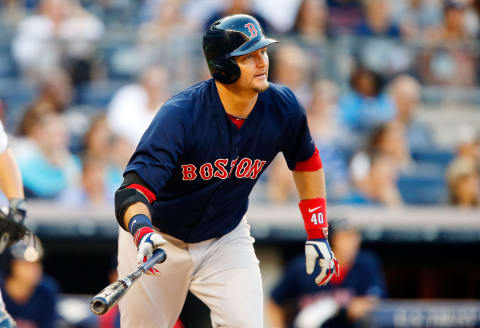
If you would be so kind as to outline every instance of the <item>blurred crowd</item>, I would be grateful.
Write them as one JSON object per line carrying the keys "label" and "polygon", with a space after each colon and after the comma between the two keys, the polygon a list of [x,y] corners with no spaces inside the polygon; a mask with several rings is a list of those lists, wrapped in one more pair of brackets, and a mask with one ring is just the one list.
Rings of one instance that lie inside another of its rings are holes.
{"label": "blurred crowd", "polygon": [[[310,129],[321,155],[326,173],[329,202],[343,204],[372,204],[388,206],[407,204],[453,204],[463,206],[478,206],[480,197],[480,145],[479,122],[466,122],[465,126],[450,128],[460,130],[454,147],[446,148],[438,144],[431,125],[417,119],[423,103],[439,105],[445,102],[479,104],[478,80],[480,76],[478,40],[480,33],[480,0],[416,0],[400,1],[378,0],[195,0],[145,0],[141,1],[81,0],[1,0],[0,8],[0,113],[21,169],[28,199],[45,199],[72,206],[112,204],[114,192],[121,182],[123,169],[142,134],[163,102],[176,92],[209,76],[201,50],[201,35],[206,27],[217,18],[233,13],[251,13],[262,23],[266,33],[283,41],[270,49],[270,81],[290,86],[308,113]],[[282,159],[274,162],[263,177],[252,197],[253,201],[282,203],[296,200],[295,189]]]}

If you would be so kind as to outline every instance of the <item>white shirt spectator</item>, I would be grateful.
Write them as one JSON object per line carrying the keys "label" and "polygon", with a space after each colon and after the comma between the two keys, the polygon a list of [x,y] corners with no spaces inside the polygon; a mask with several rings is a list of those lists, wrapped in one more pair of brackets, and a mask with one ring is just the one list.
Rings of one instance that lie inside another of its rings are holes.
{"label": "white shirt spectator", "polygon": [[140,140],[143,134],[155,116],[156,112],[149,109],[147,92],[138,84],[131,84],[123,87],[115,94],[108,106],[108,110],[107,117],[110,127],[114,133],[127,139],[132,145],[136,146]]}
{"label": "white shirt spectator", "polygon": [[16,36],[12,44],[13,55],[19,66],[28,71],[34,69],[44,71],[48,71],[58,66],[60,59],[60,54],[59,45],[55,43],[55,38],[54,25],[46,16],[36,15],[24,19],[19,25]]}
{"label": "white shirt spectator", "polygon": [[13,56],[19,65],[24,71],[42,74],[60,66],[65,51],[68,57],[80,59],[88,58],[94,50],[94,42],[98,41],[104,34],[104,25],[98,18],[84,10],[79,3],[60,0],[44,0],[40,8],[40,14],[28,16],[20,22],[12,47]]}

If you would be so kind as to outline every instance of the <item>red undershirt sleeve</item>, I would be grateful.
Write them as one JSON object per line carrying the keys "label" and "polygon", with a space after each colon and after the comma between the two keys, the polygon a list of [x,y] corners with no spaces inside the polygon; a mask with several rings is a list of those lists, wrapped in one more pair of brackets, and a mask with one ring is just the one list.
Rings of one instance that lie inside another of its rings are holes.
{"label": "red undershirt sleeve", "polygon": [[305,161],[299,162],[297,162],[294,170],[297,171],[315,171],[323,167],[321,159],[318,150],[315,146],[315,150],[313,154],[310,158]]}

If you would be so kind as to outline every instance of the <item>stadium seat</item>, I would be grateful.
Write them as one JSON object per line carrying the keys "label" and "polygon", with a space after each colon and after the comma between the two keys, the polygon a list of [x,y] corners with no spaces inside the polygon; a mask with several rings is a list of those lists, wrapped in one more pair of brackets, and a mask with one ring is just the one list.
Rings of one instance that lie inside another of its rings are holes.
{"label": "stadium seat", "polygon": [[116,81],[110,80],[108,81],[102,81],[90,83],[77,88],[77,96],[76,103],[82,105],[88,105],[98,109],[103,109],[107,106],[111,99],[113,95],[120,87],[126,83],[125,81]]}
{"label": "stadium seat", "polygon": [[403,199],[406,204],[419,205],[426,205],[445,204],[447,197],[447,189],[444,174],[444,170],[440,167],[434,165],[424,164],[418,167],[413,173],[402,173],[399,177],[397,184]]}
{"label": "stadium seat", "polygon": [[449,149],[425,149],[421,150],[416,150],[412,155],[413,159],[420,164],[431,164],[439,166],[444,169],[448,166],[449,163],[453,160],[454,156],[454,152]]}
{"label": "stadium seat", "polygon": [[29,103],[33,101],[36,95],[37,91],[35,87],[26,83],[19,79],[13,78],[5,78],[0,80],[0,96],[5,100],[7,107],[7,120],[6,125],[10,127],[16,126],[20,119],[26,107]]}

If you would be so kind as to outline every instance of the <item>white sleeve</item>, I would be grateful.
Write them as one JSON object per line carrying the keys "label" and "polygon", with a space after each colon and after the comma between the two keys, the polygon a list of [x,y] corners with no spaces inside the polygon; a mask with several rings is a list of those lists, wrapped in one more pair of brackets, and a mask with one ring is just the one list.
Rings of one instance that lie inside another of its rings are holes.
{"label": "white sleeve", "polygon": [[3,125],[0,121],[0,154],[4,152],[7,148],[8,144],[8,139],[3,127]]}

